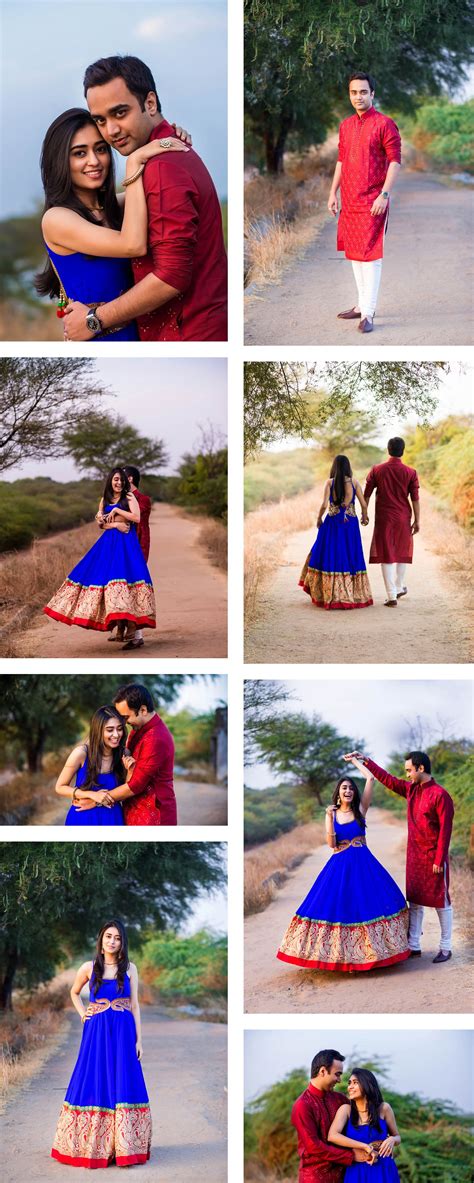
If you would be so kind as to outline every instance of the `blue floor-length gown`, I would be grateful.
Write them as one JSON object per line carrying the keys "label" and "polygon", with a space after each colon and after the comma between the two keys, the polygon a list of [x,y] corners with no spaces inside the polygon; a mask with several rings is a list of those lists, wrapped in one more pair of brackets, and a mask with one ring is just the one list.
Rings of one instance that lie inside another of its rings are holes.
{"label": "blue floor-length gown", "polygon": [[350,504],[346,506],[337,505],[332,501],[333,481],[331,484],[327,513],[320,527],[314,544],[305,562],[298,585],[309,595],[316,606],[326,609],[351,609],[367,607],[373,604],[363,551],[358,520],[355,507],[355,486]]}
{"label": "blue floor-length gown", "polygon": [[[372,1165],[355,1162],[346,1168],[344,1179],[344,1183],[398,1183],[400,1177],[394,1159],[390,1157],[381,1157]],[[347,1125],[343,1132],[345,1136],[366,1145],[375,1141],[385,1140],[389,1133],[385,1118],[379,1117],[380,1129],[367,1125],[354,1126],[349,1118]]]}
{"label": "blue floor-length gown", "polygon": [[[141,549],[136,531],[133,524],[128,533],[115,529],[104,530],[96,542],[74,568],[43,610],[49,616],[66,624],[101,631],[112,629],[118,620],[134,622],[138,628],[156,628],[154,592],[150,574]],[[111,512],[116,506],[108,505],[103,508],[104,514]]]}
{"label": "blue floor-length gown", "polygon": [[[68,255],[61,255],[46,246],[47,251],[61,284],[64,294],[69,301],[76,301],[91,306],[107,303],[117,298],[133,286],[133,276],[129,260],[120,258],[104,258],[86,255],[79,251]],[[140,339],[135,321],[126,325],[95,335],[93,341],[135,341]],[[100,319],[100,308],[98,314]]]}
{"label": "blue floor-length gown", "polygon": [[96,996],[93,989],[93,973],[90,982],[90,1003],[104,1003],[104,1009],[84,1022],[79,1053],[61,1111],[51,1153],[53,1157],[68,1165],[94,1168],[106,1167],[114,1161],[122,1167],[145,1162],[150,1156],[151,1134],[151,1118],[148,1096],[141,1066],[136,1054],[136,1034],[134,1017],[130,1009],[121,1009],[121,1003],[129,1006],[131,991],[129,974],[125,976],[123,991],[119,996],[116,979],[103,981]]}
{"label": "blue floor-length gown", "polygon": [[334,824],[338,847],[331,855],[287,929],[277,953],[279,959],[302,967],[331,970],[364,970],[393,964],[409,957],[407,937],[408,911],[404,896],[393,879],[365,844],[365,835],[357,820],[341,825],[336,818]]}
{"label": "blue floor-length gown", "polygon": [[[122,806],[117,801],[112,808],[97,805],[86,811],[78,810],[74,804],[70,805],[65,821],[65,825],[83,826],[95,825],[105,826],[112,825],[125,825]],[[100,789],[112,789],[117,787],[118,783],[115,773],[111,772],[98,774],[96,786]],[[77,772],[76,781],[76,788],[82,787],[85,781],[88,767],[86,755],[86,760]]]}

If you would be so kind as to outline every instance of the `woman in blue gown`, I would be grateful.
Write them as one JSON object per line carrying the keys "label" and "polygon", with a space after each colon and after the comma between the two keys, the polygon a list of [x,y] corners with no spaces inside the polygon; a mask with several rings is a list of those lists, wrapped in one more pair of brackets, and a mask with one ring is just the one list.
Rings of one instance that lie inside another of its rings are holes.
{"label": "woman in blue gown", "polygon": [[127,751],[124,724],[123,720],[114,707],[105,706],[99,708],[92,717],[87,740],[75,747],[68,757],[56,783],[55,790],[58,795],[72,801],[65,820],[65,825],[95,825],[106,826],[125,825],[121,804],[108,797],[108,791],[124,784],[131,775],[135,762]]}
{"label": "woman in blue gown", "polygon": [[[151,1119],[149,1101],[140,1061],[142,1056],[140,1013],[138,1001],[138,975],[135,965],[128,960],[127,936],[121,921],[112,920],[100,928],[95,959],[84,963],[78,971],[71,992],[72,1002],[83,1023],[82,1039],[78,1057],[60,1114],[51,1155],[65,1165],[94,1168],[107,1167],[113,1163],[124,1167],[146,1162],[150,1158],[151,1136]],[[81,991],[88,981],[90,992],[89,1005],[85,1008],[81,999]]]}
{"label": "woman in blue gown", "polygon": [[354,1069],[349,1080],[348,1091],[350,1103],[339,1108],[328,1132],[328,1142],[343,1148],[358,1149],[364,1144],[370,1153],[366,1163],[356,1162],[345,1168],[344,1183],[399,1183],[400,1176],[392,1156],[394,1147],[401,1142],[393,1110],[388,1102],[384,1102],[376,1077],[368,1069]]}
{"label": "woman in blue gown", "polygon": [[141,518],[137,500],[130,491],[128,479],[123,469],[116,467],[108,475],[96,518],[102,535],[74,568],[43,610],[49,616],[66,624],[104,632],[112,630],[119,620],[127,623],[126,647],[130,648],[137,629],[156,627],[154,590],[150,574],[141,549],[135,527]]}
{"label": "woman in blue gown", "polygon": [[373,601],[365,563],[355,503],[357,497],[362,509],[362,525],[368,524],[367,506],[359,482],[353,478],[351,466],[347,457],[338,454],[332,464],[330,478],[326,481],[323,500],[317,519],[318,533],[314,544],[304,564],[299,583],[315,605],[326,610],[364,608],[372,605]]}
{"label": "woman in blue gown", "polygon": [[333,802],[326,810],[326,828],[327,842],[333,853],[289,924],[277,953],[279,959],[302,967],[323,970],[360,971],[392,965],[409,957],[408,939],[408,910],[404,896],[390,875],[369,850],[366,843],[366,815],[371,803],[374,779],[364,765],[355,759],[351,760],[365,777],[366,785],[361,800],[357,784],[349,777],[341,778],[335,788]]}
{"label": "woman in blue gown", "polygon": [[[68,301],[79,301],[97,313],[100,323],[100,305],[115,299],[134,285],[130,259],[147,254],[147,209],[141,174],[147,161],[163,152],[188,150],[179,138],[155,140],[132,152],[126,159],[125,199],[116,196],[112,151],[101,135],[89,112],[79,108],[72,108],[59,116],[48,129],[42,148],[41,169],[45,198],[42,231],[48,257],[44,270],[35,277],[35,287],[39,294],[58,298],[57,316],[64,317]],[[93,339],[104,341],[138,341],[137,325],[133,322],[105,332],[96,331]],[[178,128],[177,135],[187,139],[187,133]]]}

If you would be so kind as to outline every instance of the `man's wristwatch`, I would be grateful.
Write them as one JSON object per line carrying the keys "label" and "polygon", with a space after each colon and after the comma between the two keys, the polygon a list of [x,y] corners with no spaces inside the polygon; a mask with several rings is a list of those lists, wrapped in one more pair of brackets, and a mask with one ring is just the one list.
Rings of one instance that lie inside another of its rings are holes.
{"label": "man's wristwatch", "polygon": [[382,197],[387,200],[389,199],[389,193],[385,191],[382,191],[381,196]]}
{"label": "man's wristwatch", "polygon": [[103,326],[97,314],[97,306],[91,308],[86,317],[86,325],[88,330],[95,335],[99,333],[103,332]]}

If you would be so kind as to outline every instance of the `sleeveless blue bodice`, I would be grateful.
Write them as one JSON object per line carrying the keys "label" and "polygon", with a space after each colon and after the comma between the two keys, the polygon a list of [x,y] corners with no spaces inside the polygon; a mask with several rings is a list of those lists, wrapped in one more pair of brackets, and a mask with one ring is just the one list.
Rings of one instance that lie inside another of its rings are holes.
{"label": "sleeveless blue bodice", "polygon": [[[381,1157],[372,1166],[360,1163],[354,1163],[346,1168],[344,1179],[346,1183],[398,1183],[400,1177],[394,1159],[390,1157]],[[348,1122],[343,1132],[345,1136],[366,1145],[370,1142],[384,1140],[388,1135],[387,1123],[383,1117],[379,1120],[380,1129],[367,1125],[354,1126],[349,1118]]]}
{"label": "sleeveless blue bodice", "polygon": [[[118,258],[103,258],[95,256],[88,256],[79,251],[68,255],[60,255],[46,245],[47,252],[54,266],[68,298],[89,305],[109,302],[115,299],[133,286],[133,276],[129,260]],[[93,340],[112,341],[134,341],[139,339],[136,324],[132,322],[122,328],[98,335]]]}
{"label": "sleeveless blue bodice", "polygon": [[[116,802],[112,808],[97,805],[92,809],[83,811],[77,809],[75,805],[71,804],[65,820],[65,825],[83,826],[96,825],[94,826],[125,825],[121,803]],[[114,772],[107,772],[98,774],[98,788],[110,789],[116,788],[118,783]],[[76,776],[76,787],[81,788],[85,782],[88,768],[87,756]]]}

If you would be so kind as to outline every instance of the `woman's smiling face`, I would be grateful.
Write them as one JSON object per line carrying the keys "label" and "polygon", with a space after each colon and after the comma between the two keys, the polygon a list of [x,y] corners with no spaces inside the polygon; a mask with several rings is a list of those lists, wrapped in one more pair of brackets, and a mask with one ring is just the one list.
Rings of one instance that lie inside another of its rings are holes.
{"label": "woman's smiling face", "polygon": [[349,781],[343,781],[339,787],[339,792],[341,803],[350,804],[352,803],[354,796],[354,791],[352,786]]}
{"label": "woman's smiling face", "polygon": [[103,935],[102,941],[102,945],[104,953],[115,956],[118,956],[121,946],[121,941],[120,934],[117,928],[113,926],[106,929]]}
{"label": "woman's smiling face", "polygon": [[351,1100],[355,1100],[363,1097],[363,1093],[359,1082],[357,1078],[353,1074],[349,1080],[347,1089],[348,1095]]}
{"label": "woman's smiling face", "polygon": [[76,132],[71,141],[69,156],[69,162],[72,185],[77,189],[97,190],[103,186],[107,177],[110,167],[110,154],[106,142],[99,136],[96,128],[91,124],[86,124]]}
{"label": "woman's smiling face", "polygon": [[122,481],[122,477],[120,473],[116,471],[112,478],[112,488],[115,494],[120,496],[122,492],[123,485]]}
{"label": "woman's smiling face", "polygon": [[123,725],[118,720],[110,719],[106,721],[104,726],[102,736],[104,747],[110,749],[114,749],[118,747],[123,736]]}

